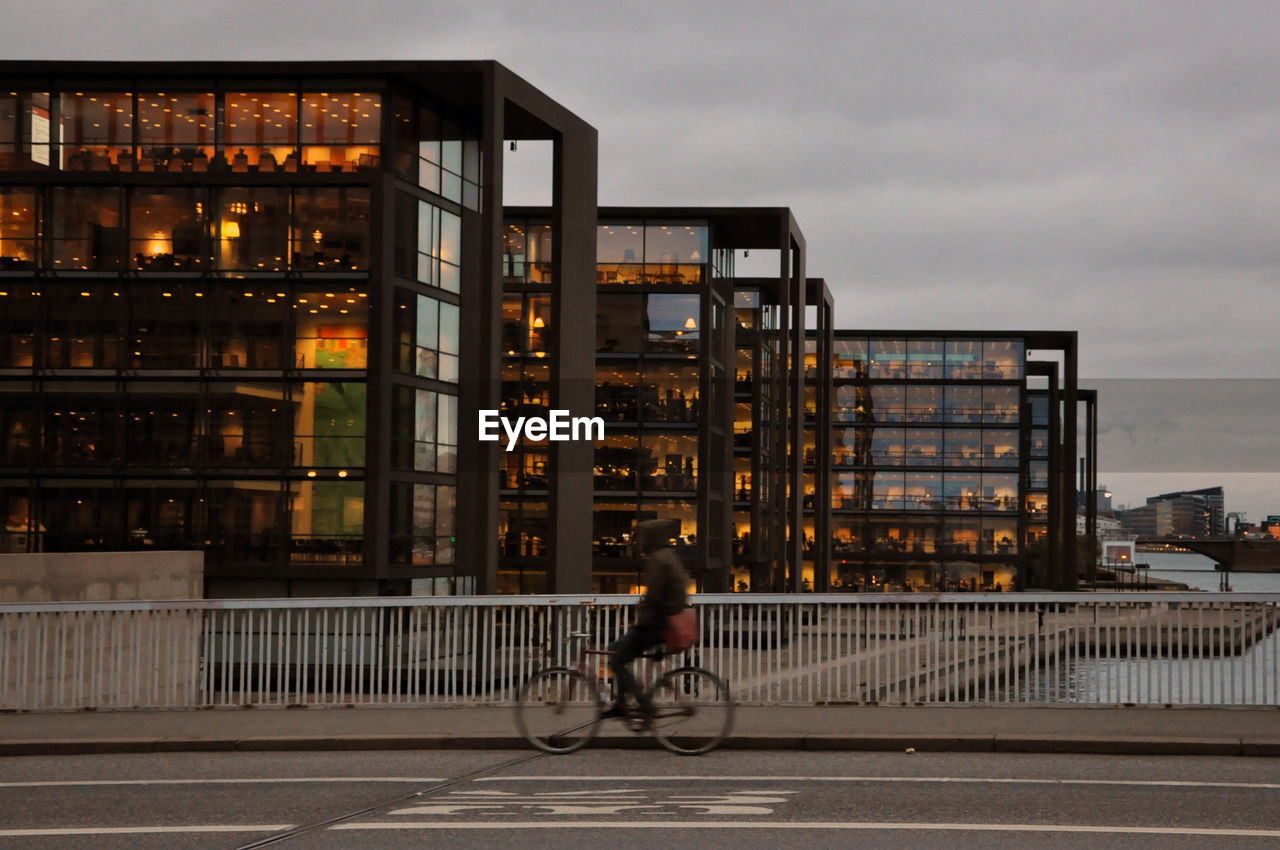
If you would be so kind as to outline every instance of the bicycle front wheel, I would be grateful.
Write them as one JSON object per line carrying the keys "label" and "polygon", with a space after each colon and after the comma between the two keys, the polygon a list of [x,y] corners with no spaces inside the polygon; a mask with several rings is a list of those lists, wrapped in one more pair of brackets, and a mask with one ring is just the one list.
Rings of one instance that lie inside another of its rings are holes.
{"label": "bicycle front wheel", "polygon": [[695,755],[707,752],[718,746],[730,733],[735,707],[726,683],[703,668],[683,667],[669,672],[656,683],[649,695],[654,707],[653,733],[661,745],[678,754]]}
{"label": "bicycle front wheel", "polygon": [[563,754],[577,751],[594,737],[598,729],[603,702],[597,687],[587,676],[577,670],[565,667],[543,669],[527,679],[520,689],[516,711],[516,719],[519,730],[534,746],[548,753]]}

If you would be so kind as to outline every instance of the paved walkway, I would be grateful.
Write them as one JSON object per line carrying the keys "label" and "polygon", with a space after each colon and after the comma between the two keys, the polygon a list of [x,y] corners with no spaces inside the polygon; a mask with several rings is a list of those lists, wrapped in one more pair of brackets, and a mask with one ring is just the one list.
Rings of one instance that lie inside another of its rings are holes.
{"label": "paved walkway", "polygon": [[[1246,755],[1280,756],[1280,708],[1184,708],[799,706],[795,707],[740,707],[728,746],[745,749],[890,750],[912,748],[921,751]],[[485,749],[529,746],[516,734],[512,708],[342,708],[320,709],[221,709],[190,711],[131,711],[0,714],[0,755],[163,751],[380,749]],[[611,722],[592,746],[634,747],[652,745],[649,736],[638,736]]]}

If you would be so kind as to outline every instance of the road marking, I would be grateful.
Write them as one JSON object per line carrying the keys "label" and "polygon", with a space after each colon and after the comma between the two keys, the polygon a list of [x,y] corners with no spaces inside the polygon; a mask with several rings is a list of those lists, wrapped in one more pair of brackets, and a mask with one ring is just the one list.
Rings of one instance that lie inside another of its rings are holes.
{"label": "road marking", "polygon": [[497,814],[502,812],[486,811],[484,810],[503,809],[504,805],[494,804],[434,804],[391,810],[386,813],[390,815],[447,815],[452,816],[466,813]]}
{"label": "road marking", "polygon": [[[757,776],[697,776],[550,776],[522,775],[518,776],[477,778],[475,782],[543,781],[552,782],[682,782],[705,781],[752,782],[946,783],[967,784],[1022,784],[1256,789],[1268,790],[1280,789],[1280,783],[1210,782],[1202,781],[1071,779],[958,777],[832,776],[785,776],[779,775]],[[95,786],[312,783],[429,783],[446,781],[438,777],[253,777],[246,778],[154,779],[118,780],[59,780],[0,782],[0,788]],[[563,792],[593,795],[609,792]],[[482,795],[488,792],[457,792]]]}
{"label": "road marking", "polygon": [[448,830],[595,829],[706,829],[900,831],[938,831],[1174,835],[1192,835],[1218,837],[1253,837],[1280,838],[1280,830],[1244,829],[1220,829],[1185,827],[1153,827],[1029,824],[898,822],[813,822],[663,821],[565,821],[485,822],[466,821],[462,822],[386,822],[346,823],[333,826],[337,830],[388,830],[411,829]]}
{"label": "road marking", "polygon": [[485,815],[532,815],[549,816],[580,815],[618,815],[624,812],[642,813],[646,815],[692,813],[704,815],[770,815],[773,809],[762,804],[785,803],[794,791],[746,790],[710,795],[656,795],[652,800],[645,794],[637,794],[634,789],[619,788],[582,791],[544,792],[523,795],[505,791],[456,791],[425,803],[387,811],[392,816],[454,816],[466,813]]}
{"label": "road marking", "polygon": [[[734,829],[886,831],[941,831],[1164,835],[1191,835],[1215,837],[1247,837],[1280,838],[1280,830],[1172,827],[1101,826],[1085,825],[898,822],[845,822],[629,821],[569,821],[481,822],[468,821],[427,823],[401,822],[342,823],[330,827],[336,830],[502,830],[535,829]],[[268,824],[220,824],[216,825],[197,825],[15,829],[0,829],[0,837],[206,833],[275,832],[290,829],[292,825]]]}
{"label": "road marking", "polygon": [[256,832],[273,832],[292,828],[290,824],[220,824],[215,825],[109,827],[42,828],[38,829],[0,829],[0,837],[28,837],[51,836],[126,834]]}
{"label": "road marking", "polygon": [[465,797],[477,797],[510,799],[523,798],[538,799],[550,797],[561,798],[610,797],[616,797],[620,795],[632,795],[640,793],[639,789],[622,789],[598,789],[551,792],[539,792],[529,795],[522,795],[508,791],[492,791],[468,790],[451,792],[452,796]]}
{"label": "road marking", "polygon": [[0,788],[42,787],[160,785],[235,784],[316,783],[426,783],[443,782],[444,778],[430,777],[288,777],[270,778],[254,777],[250,778],[149,779],[123,780],[58,780],[11,782],[0,782]]}
{"label": "road marking", "polygon": [[1211,782],[1195,781],[1016,778],[952,777],[838,776],[785,776],[779,775],[757,776],[722,775],[618,776],[551,776],[522,775],[478,778],[476,782],[543,781],[568,782],[615,782],[624,781],[647,782],[713,781],[740,782],[758,781],[765,782],[838,782],[861,783],[936,783],[977,784],[1027,784],[1213,788],[1257,789],[1272,790],[1280,789],[1280,783]]}

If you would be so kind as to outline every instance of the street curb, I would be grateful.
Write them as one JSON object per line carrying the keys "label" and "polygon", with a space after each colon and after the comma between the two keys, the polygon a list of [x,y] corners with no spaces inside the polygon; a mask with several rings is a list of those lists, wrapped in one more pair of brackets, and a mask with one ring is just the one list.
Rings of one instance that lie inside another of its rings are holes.
{"label": "street curb", "polygon": [[[200,739],[160,738],[152,741],[150,749],[138,751],[164,753],[191,751],[210,752],[235,752],[237,742],[233,739]],[[85,741],[86,744],[92,744],[92,741]]]}
{"label": "street curb", "polygon": [[732,734],[723,742],[722,747],[739,750],[803,750],[805,735],[799,734],[758,733],[744,733],[740,734]]}
{"label": "street curb", "polygon": [[[725,750],[777,750],[895,752],[958,752],[1056,754],[1280,756],[1280,738],[1192,738],[948,735],[930,735],[739,734],[724,741]],[[0,756],[85,755],[166,752],[245,752],[399,750],[496,750],[529,749],[527,741],[517,736],[462,737],[439,735],[355,735],[351,736],[263,736],[234,739],[156,738],[0,741]],[[609,736],[597,737],[589,747],[607,749],[646,749],[658,746],[649,736]]]}
{"label": "street curb", "polygon": [[1264,738],[1254,739],[1245,737],[1242,741],[1242,754],[1248,756],[1262,756],[1273,757],[1280,756],[1280,738]]}
{"label": "street curb", "polygon": [[1065,736],[995,736],[995,751],[1002,753],[1028,753],[1146,755],[1243,755],[1243,750],[1240,738],[1085,737]]}
{"label": "street curb", "polygon": [[803,749],[814,751],[904,751],[910,748],[920,752],[993,752],[995,738],[991,735],[864,735],[854,736],[834,734],[812,734],[804,736]]}
{"label": "street curb", "polygon": [[[68,755],[146,753],[154,752],[157,741],[153,739],[89,739],[87,740],[11,740],[0,742],[0,756]],[[198,745],[202,743],[221,744],[226,742],[212,741],[207,742],[192,741],[180,743],[190,743]],[[191,749],[206,749],[197,745]],[[231,749],[223,746],[218,749]]]}

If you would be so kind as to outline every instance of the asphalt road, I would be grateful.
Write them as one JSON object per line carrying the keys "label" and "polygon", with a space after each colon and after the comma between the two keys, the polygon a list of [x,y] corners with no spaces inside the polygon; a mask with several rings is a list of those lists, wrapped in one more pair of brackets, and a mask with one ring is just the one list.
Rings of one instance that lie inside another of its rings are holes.
{"label": "asphalt road", "polygon": [[542,756],[526,751],[233,753],[0,758],[0,848],[237,848],[303,827],[270,847],[527,847],[601,845],[624,848],[660,845],[727,848],[759,847],[1028,847],[1275,847],[1280,840],[1280,760],[1268,758],[866,753],[722,752],[686,759],[658,751],[586,751],[567,757]]}

